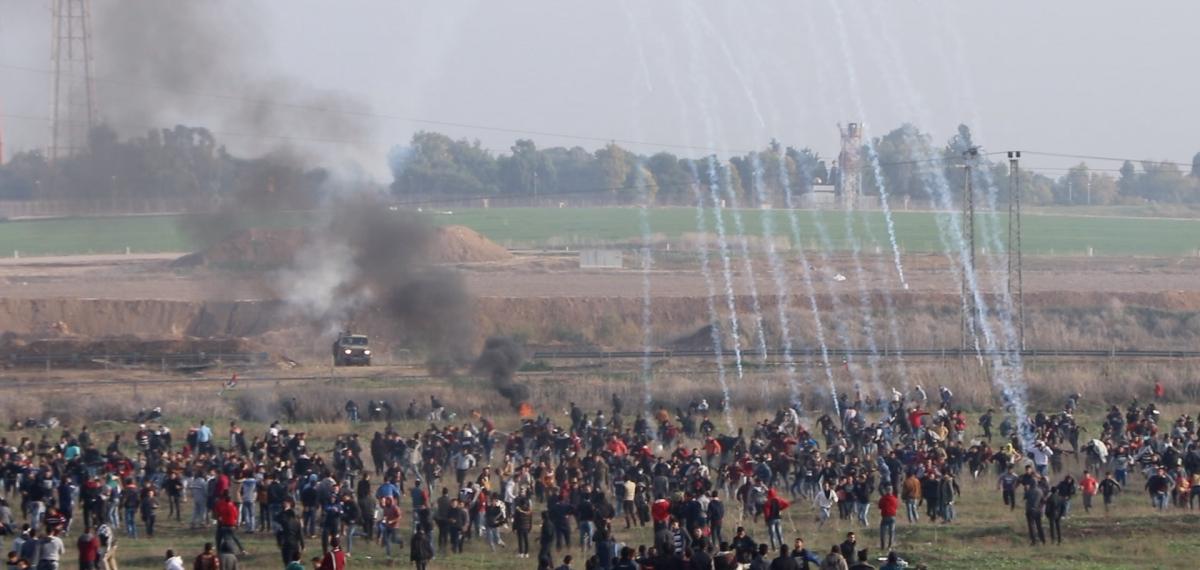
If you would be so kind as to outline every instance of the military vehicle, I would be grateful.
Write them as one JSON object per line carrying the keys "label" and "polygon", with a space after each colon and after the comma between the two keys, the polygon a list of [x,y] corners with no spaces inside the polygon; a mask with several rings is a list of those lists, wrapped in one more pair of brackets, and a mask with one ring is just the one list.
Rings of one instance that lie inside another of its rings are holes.
{"label": "military vehicle", "polygon": [[348,332],[341,332],[333,343],[332,352],[335,366],[370,366],[372,352],[369,345],[369,340],[367,336]]}

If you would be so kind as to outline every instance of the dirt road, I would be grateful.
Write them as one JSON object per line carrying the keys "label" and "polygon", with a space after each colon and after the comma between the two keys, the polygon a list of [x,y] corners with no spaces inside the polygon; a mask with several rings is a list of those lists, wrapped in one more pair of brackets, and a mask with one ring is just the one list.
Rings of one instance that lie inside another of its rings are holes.
{"label": "dirt road", "polygon": [[[16,299],[81,298],[140,300],[214,301],[278,298],[283,283],[278,274],[211,270],[182,270],[171,267],[175,254],[77,256],[0,260],[0,297]],[[523,298],[538,297],[641,297],[644,275],[637,269],[603,270],[582,270],[568,257],[523,256],[511,262],[460,265],[470,289],[477,297]],[[1119,292],[1200,291],[1200,259],[1116,258],[1039,258],[1027,260],[1025,291]],[[907,280],[912,291],[957,292],[957,276],[943,256],[911,256],[905,259]],[[709,294],[702,272],[692,266],[678,269],[656,269],[649,273],[651,295],[663,297],[695,297]],[[832,258],[826,271],[819,267],[815,272],[817,291],[857,291],[853,261],[846,258]],[[890,264],[881,264],[873,257],[862,258],[867,289],[900,289]],[[754,277],[760,294],[774,294],[776,285],[767,264],[756,263]],[[733,288],[741,294],[748,292],[749,274],[742,268],[733,271]],[[993,290],[1003,281],[1003,274],[980,270],[981,281]],[[804,293],[797,266],[790,266],[788,280],[793,293]],[[721,272],[715,270],[713,278],[718,291],[725,288]]]}

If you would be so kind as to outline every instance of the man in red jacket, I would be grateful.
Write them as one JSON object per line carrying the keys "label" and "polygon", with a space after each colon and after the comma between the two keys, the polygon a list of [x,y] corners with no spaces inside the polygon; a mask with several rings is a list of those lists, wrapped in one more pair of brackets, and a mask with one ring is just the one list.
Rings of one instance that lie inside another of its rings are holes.
{"label": "man in red jacket", "polygon": [[899,504],[899,500],[890,486],[883,488],[883,493],[877,504],[881,514],[880,533],[880,543],[882,552],[886,552],[890,551],[895,539],[895,533],[896,517]]}
{"label": "man in red jacket", "polygon": [[239,554],[246,555],[244,547],[236,535],[236,530],[239,523],[239,512],[237,504],[233,502],[227,489],[219,498],[214,506],[214,515],[217,521],[216,542],[218,549],[226,549],[225,541],[229,540],[236,544]]}
{"label": "man in red jacket", "polygon": [[92,532],[92,528],[88,525],[78,539],[77,544],[79,555],[79,566],[81,570],[95,570],[97,564],[100,544],[97,536]]}
{"label": "man in red jacket", "polygon": [[324,554],[318,567],[318,570],[346,570],[346,554],[340,547],[340,540],[337,536],[330,539],[330,550]]}
{"label": "man in red jacket", "polygon": [[782,527],[781,523],[782,511],[787,509],[791,504],[779,496],[774,488],[770,488],[767,492],[767,499],[763,509],[764,518],[766,522],[770,546],[772,550],[785,546],[782,535]]}

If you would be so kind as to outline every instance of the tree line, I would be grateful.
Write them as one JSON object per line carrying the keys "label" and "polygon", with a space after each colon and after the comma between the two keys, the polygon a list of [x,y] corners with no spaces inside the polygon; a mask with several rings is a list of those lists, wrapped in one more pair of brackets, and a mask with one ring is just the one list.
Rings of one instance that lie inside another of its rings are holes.
{"label": "tree line", "polygon": [[[852,175],[859,176],[864,195],[935,202],[948,191],[957,194],[966,182],[965,155],[975,144],[966,125],[943,144],[908,123],[862,145],[859,172],[841,172],[836,157],[823,157],[811,149],[771,141],[760,150],[721,158],[710,156],[682,157],[667,151],[641,155],[612,142],[592,152],[579,146],[539,148],[533,140],[518,139],[506,153],[493,153],[476,141],[433,132],[417,132],[408,144],[395,147],[388,157],[393,177],[389,187],[397,198],[424,199],[489,197],[514,197],[568,200],[573,196],[587,197],[590,203],[685,205],[695,203],[695,185],[721,184],[722,192],[732,192],[742,206],[785,205],[788,193],[794,198],[818,188],[837,187]],[[227,151],[206,128],[178,126],[123,139],[103,125],[91,131],[86,150],[50,165],[41,151],[21,151],[0,168],[0,200],[124,198],[128,199],[175,198],[216,205],[233,201],[264,207],[308,208],[316,204],[331,174],[299,155],[282,150],[259,158],[240,158]],[[1057,176],[1031,170],[1020,171],[1024,202],[1035,205],[1180,204],[1200,202],[1200,156],[1197,152],[1189,170],[1171,162],[1126,161],[1117,172],[1097,171],[1082,162]],[[984,153],[971,160],[976,188],[994,188],[997,199],[1007,199],[1010,171],[1004,156]]]}

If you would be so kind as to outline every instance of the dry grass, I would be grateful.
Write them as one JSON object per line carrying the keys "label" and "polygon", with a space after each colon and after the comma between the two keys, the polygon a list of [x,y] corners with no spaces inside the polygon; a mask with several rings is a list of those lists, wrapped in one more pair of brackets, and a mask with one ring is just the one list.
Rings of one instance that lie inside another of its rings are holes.
{"label": "dry grass", "polygon": [[[320,423],[341,422],[345,401],[354,399],[364,410],[367,399],[387,399],[399,416],[413,399],[424,410],[433,394],[462,413],[473,409],[500,416],[512,411],[486,382],[471,378],[432,379],[421,377],[383,377],[287,382],[247,380],[218,399],[219,383],[182,381],[169,385],[143,385],[133,379],[128,385],[56,389],[52,380],[37,388],[10,390],[0,401],[3,422],[53,415],[68,424],[101,421],[129,421],[141,409],[162,406],[171,416],[184,412],[189,417],[236,417],[248,422],[265,422],[284,416],[283,402],[295,397],[297,421]],[[690,401],[705,397],[715,405],[724,395],[714,361],[706,358],[653,362],[649,376],[642,374],[639,361],[554,363],[572,368],[520,374],[519,380],[529,386],[534,406],[549,413],[563,413],[573,401],[587,409],[608,408],[612,393],[621,395],[630,410],[642,407],[648,395],[655,408],[683,407]],[[1164,383],[1167,402],[1194,402],[1200,399],[1200,377],[1191,361],[1122,361],[1118,360],[1038,361],[1028,361],[1023,375],[1031,408],[1050,410],[1060,406],[1068,394],[1079,392],[1087,406],[1151,399],[1155,381]],[[976,410],[995,405],[1000,395],[985,367],[973,359],[882,361],[874,373],[865,358],[853,361],[849,370],[840,362],[832,362],[833,390],[853,396],[857,387],[865,397],[889,396],[892,387],[902,390],[922,384],[933,399],[938,385],[948,385],[964,409]],[[732,359],[726,360],[724,377],[731,403],[739,410],[768,411],[798,395],[811,414],[829,409],[831,387],[822,364],[798,359],[794,375],[780,361],[761,363],[747,355],[740,378]]]}

